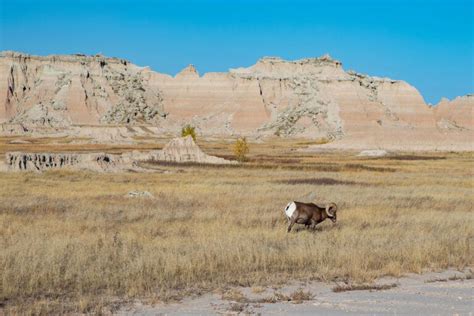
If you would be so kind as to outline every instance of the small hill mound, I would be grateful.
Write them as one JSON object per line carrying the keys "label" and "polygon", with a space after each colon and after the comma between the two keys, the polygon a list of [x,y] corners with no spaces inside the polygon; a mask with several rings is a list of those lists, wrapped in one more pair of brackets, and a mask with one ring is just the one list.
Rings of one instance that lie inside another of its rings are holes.
{"label": "small hill mound", "polygon": [[221,158],[205,154],[194,141],[191,136],[187,136],[180,138],[176,138],[172,140],[160,151],[155,154],[154,159],[159,161],[176,162],[181,163],[186,162],[190,162],[206,164],[236,164],[236,161],[231,161]]}

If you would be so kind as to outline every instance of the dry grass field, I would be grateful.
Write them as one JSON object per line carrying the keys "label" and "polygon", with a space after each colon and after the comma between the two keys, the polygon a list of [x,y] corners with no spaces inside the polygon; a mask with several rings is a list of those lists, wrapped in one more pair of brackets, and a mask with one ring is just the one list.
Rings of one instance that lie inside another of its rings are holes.
{"label": "dry grass field", "polygon": [[[177,299],[186,295],[227,288],[232,285],[269,286],[296,279],[325,281],[350,279],[354,282],[369,282],[381,276],[442,269],[473,267],[474,261],[473,172],[474,158],[472,153],[421,154],[369,159],[357,157],[352,153],[305,154],[294,149],[304,146],[304,142],[274,142],[250,145],[249,162],[231,167],[145,164],[157,173],[139,173],[101,174],[84,172],[58,171],[42,173],[0,173],[0,312],[40,314],[71,312],[109,312],[120,302],[138,299],[150,301]],[[316,202],[336,202],[339,207],[337,225],[325,221],[315,232],[299,227],[287,235],[283,209],[287,203],[312,192],[316,193]],[[231,155],[231,144],[227,142],[199,142],[205,152],[226,157]],[[150,191],[154,198],[130,198],[125,195],[132,190]],[[3,151],[10,150],[4,141]]]}

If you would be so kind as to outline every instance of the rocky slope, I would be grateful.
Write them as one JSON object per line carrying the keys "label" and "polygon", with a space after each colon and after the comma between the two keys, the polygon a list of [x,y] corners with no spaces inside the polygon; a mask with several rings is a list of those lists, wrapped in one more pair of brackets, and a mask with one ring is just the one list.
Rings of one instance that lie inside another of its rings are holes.
{"label": "rocky slope", "polygon": [[82,55],[38,57],[12,52],[5,52],[0,55],[0,99],[4,102],[0,108],[0,120],[22,124],[27,128],[48,127],[62,127],[74,124],[88,124],[131,123],[148,122],[163,115],[162,100],[159,90],[144,89],[148,84],[142,75],[143,69],[121,59]]}
{"label": "rocky slope", "polygon": [[288,137],[323,138],[333,142],[327,146],[351,148],[388,148],[413,149],[425,147],[433,149],[470,149],[473,132],[472,111],[474,102],[472,96],[457,99],[434,109],[428,107],[417,90],[405,82],[344,71],[341,63],[328,56],[292,61],[287,61],[277,58],[263,58],[251,67],[232,69],[226,73],[208,73],[200,76],[194,66],[190,65],[174,77],[134,65],[123,59],[78,55],[40,57],[4,51],[0,56],[0,113],[1,133],[61,133],[78,136],[90,134],[94,128],[108,126],[112,129],[127,127],[129,137],[137,127],[152,134],[175,133],[186,123],[193,124],[201,135],[222,136],[244,135],[258,137],[269,135]]}
{"label": "rocky slope", "polygon": [[473,128],[474,124],[474,94],[470,94],[465,96],[455,98],[451,101],[445,98],[440,101],[435,108],[435,114],[438,128],[447,132],[452,131],[460,131]]}

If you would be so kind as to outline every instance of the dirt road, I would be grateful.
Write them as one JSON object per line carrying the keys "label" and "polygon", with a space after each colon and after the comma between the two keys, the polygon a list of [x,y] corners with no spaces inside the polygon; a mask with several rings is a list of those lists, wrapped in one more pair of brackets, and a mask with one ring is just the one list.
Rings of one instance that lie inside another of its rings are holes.
{"label": "dirt road", "polygon": [[[296,283],[277,289],[266,289],[262,292],[257,294],[249,288],[236,288],[235,291],[242,293],[245,299],[229,300],[223,299],[221,294],[208,294],[195,298],[188,298],[179,303],[146,306],[138,304],[120,311],[119,315],[201,315],[234,314],[289,315],[470,315],[474,314],[474,280],[469,276],[470,272],[462,272],[451,270],[440,273],[431,273],[420,275],[409,275],[400,279],[392,278],[379,279],[376,283],[380,285],[387,284],[396,284],[396,287],[386,290],[363,290],[340,292],[336,293],[331,290],[336,285],[318,282],[308,283]],[[290,301],[278,301],[274,303],[263,303],[262,298],[274,296],[276,292],[289,296],[296,290],[301,288],[314,295],[313,299],[299,303]]]}

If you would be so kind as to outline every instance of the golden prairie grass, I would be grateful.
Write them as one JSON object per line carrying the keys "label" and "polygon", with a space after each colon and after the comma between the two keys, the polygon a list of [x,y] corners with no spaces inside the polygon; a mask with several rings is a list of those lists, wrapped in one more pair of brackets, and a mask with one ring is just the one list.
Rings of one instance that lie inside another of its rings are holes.
{"label": "golden prairie grass", "polygon": [[[17,151],[34,152],[93,152],[122,153],[126,151],[139,150],[150,150],[161,149],[163,146],[170,139],[168,138],[151,139],[149,138],[143,139],[141,138],[130,144],[100,144],[90,143],[90,139],[86,138],[52,137],[34,137],[4,136],[0,136],[0,155],[3,155],[7,152]],[[26,141],[26,143],[16,143],[17,140]]]}
{"label": "golden prairie grass", "polygon": [[[41,173],[0,173],[0,312],[44,314],[74,312],[101,312],[113,309],[116,303],[134,299],[153,300],[178,299],[184,295],[237,285],[260,287],[278,284],[295,279],[327,281],[345,279],[354,282],[368,282],[385,275],[399,276],[407,272],[420,272],[451,267],[462,269],[473,265],[473,154],[436,154],[443,159],[424,159],[428,154],[412,159],[369,159],[332,153],[317,155],[295,154],[277,146],[251,144],[250,161],[242,167],[158,166],[168,173],[146,173],[98,174],[83,172],[60,171]],[[301,229],[287,235],[283,209],[287,203],[313,191],[318,202],[336,202],[339,206],[337,226],[325,221],[316,231]],[[231,143],[202,143],[206,151],[225,156],[233,148]],[[133,190],[145,190],[153,194],[154,198],[126,198],[126,193]]]}

